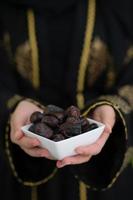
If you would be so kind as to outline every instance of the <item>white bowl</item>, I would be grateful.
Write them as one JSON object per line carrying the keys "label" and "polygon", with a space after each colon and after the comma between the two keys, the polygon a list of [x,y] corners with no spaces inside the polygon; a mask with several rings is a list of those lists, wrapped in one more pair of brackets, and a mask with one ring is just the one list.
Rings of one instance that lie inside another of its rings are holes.
{"label": "white bowl", "polygon": [[31,125],[31,124],[24,126],[21,128],[25,135],[29,136],[30,137],[36,138],[40,141],[40,145],[42,148],[46,148],[54,158],[56,160],[60,160],[68,156],[76,155],[75,148],[79,147],[77,146],[89,145],[93,143],[99,138],[102,133],[104,129],[105,125],[101,123],[94,120],[88,118],[89,122],[92,123],[96,123],[98,126],[99,127],[94,129],[79,135],[75,136],[72,137],[64,140],[58,141],[56,142],[39,135],[36,134],[28,130]]}

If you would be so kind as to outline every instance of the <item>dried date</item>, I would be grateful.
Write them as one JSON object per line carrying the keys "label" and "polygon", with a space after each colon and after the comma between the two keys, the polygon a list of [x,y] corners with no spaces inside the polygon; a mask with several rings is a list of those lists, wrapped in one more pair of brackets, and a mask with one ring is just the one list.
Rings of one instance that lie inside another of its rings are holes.
{"label": "dried date", "polygon": [[99,126],[97,124],[93,123],[90,124],[86,117],[82,116],[81,115],[80,110],[75,106],[70,106],[65,110],[57,106],[53,105],[47,105],[43,113],[37,111],[33,113],[32,114],[30,118],[31,123],[33,123],[31,127],[29,129],[30,131],[35,133],[52,140],[55,141],[59,141],[78,135],[96,128]]}

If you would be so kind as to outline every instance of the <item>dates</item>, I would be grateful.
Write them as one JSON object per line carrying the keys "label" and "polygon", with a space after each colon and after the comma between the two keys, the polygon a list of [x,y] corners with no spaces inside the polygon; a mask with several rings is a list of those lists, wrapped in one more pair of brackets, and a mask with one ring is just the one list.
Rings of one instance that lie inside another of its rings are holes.
{"label": "dates", "polygon": [[37,111],[31,114],[30,120],[32,124],[30,128],[29,129],[30,131],[54,141],[59,141],[78,135],[98,127],[98,125],[94,123],[92,123],[90,124],[86,117],[81,116],[80,110],[75,106],[72,105],[65,110],[57,106],[53,105],[47,105],[43,113]]}
{"label": "dates", "polygon": [[44,115],[41,121],[41,122],[46,124],[52,128],[54,128],[58,126],[59,122],[59,121],[55,116],[50,114],[45,114],[47,115]]}
{"label": "dates", "polygon": [[78,118],[80,117],[80,110],[76,107],[72,105],[73,106],[68,107],[65,112],[66,116],[68,116]]}
{"label": "dates", "polygon": [[36,111],[33,113],[32,114],[30,117],[30,119],[31,123],[35,123],[40,122],[43,117],[43,114],[41,112],[37,111]]}
{"label": "dates", "polygon": [[78,135],[82,133],[81,130],[81,122],[79,118],[72,117],[68,117],[67,119],[66,117],[66,121],[60,125],[59,129],[59,133],[60,131],[66,138]]}
{"label": "dates", "polygon": [[29,129],[31,131],[35,131],[33,132],[39,135],[43,136],[49,139],[53,136],[53,130],[44,123],[39,122],[37,123],[32,125]]}

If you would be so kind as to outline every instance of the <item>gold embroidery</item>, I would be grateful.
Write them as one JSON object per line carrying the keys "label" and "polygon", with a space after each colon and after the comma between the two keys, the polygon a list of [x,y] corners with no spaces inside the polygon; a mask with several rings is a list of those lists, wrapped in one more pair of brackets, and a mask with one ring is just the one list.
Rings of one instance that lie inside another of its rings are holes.
{"label": "gold embroidery", "polygon": [[105,70],[105,68],[108,68],[107,75],[107,81],[106,86],[107,88],[111,87],[114,83],[115,79],[115,75],[114,70],[113,60],[111,56],[107,47],[107,46],[104,41],[102,41],[99,37],[95,37],[92,43],[91,48],[90,61],[88,65],[88,76],[87,81],[89,86],[92,86],[100,75],[102,74],[103,70]]}
{"label": "gold embroidery", "polygon": [[128,100],[129,103],[133,111],[133,86],[129,85],[126,85],[121,88],[120,89],[118,92],[119,92],[119,95]]}
{"label": "gold embroidery", "polygon": [[108,54],[107,50],[107,46],[102,41],[99,37],[96,37],[93,41],[91,47],[91,51],[89,67],[88,71],[89,75],[88,81],[89,85],[92,85],[95,81],[97,78],[101,73],[106,66],[107,58]]}
{"label": "gold embroidery", "polygon": [[[115,86],[115,79],[116,77],[114,67],[110,67],[107,73],[106,78],[106,84],[105,85],[107,86],[104,86],[108,89],[112,87],[114,84]],[[112,64],[111,66],[113,66]]]}
{"label": "gold embroidery", "polygon": [[33,10],[28,10],[27,14],[28,26],[29,38],[30,44],[32,51],[31,50],[32,66],[32,83],[35,88],[38,88],[40,84],[39,69],[39,59],[38,57],[39,55],[37,43],[36,33],[35,24],[35,18]]}
{"label": "gold embroidery", "polygon": [[32,79],[32,68],[31,55],[31,51],[30,46],[28,41],[25,41],[25,42],[17,47],[16,50],[14,58],[18,72],[26,79],[28,79],[30,82]]}
{"label": "gold embroidery", "polygon": [[10,110],[13,106],[16,106],[14,105],[18,102],[22,99],[24,99],[22,97],[18,95],[15,95],[7,101],[7,106]]}
{"label": "gold embroidery", "polygon": [[126,56],[124,60],[124,63],[127,64],[133,59],[133,46],[130,46],[127,51]]}
{"label": "gold embroidery", "polygon": [[31,200],[37,200],[38,199],[37,190],[37,186],[33,186],[31,189]]}
{"label": "gold embroidery", "polygon": [[100,96],[99,100],[100,99],[108,100],[119,107],[123,112],[123,113],[127,114],[131,112],[132,110],[128,103],[118,96],[116,95],[104,95],[106,96],[102,95],[104,96]]}
{"label": "gold embroidery", "polygon": [[87,200],[87,194],[86,196],[87,192],[87,189],[85,184],[81,181],[80,180],[79,186],[80,196],[80,200]]}
{"label": "gold embroidery", "polygon": [[130,164],[131,164],[133,168],[133,147],[129,147],[126,153],[123,166],[123,170],[125,168]]}
{"label": "gold embroidery", "polygon": [[88,7],[87,26],[86,24],[85,36],[84,40],[82,53],[81,55],[79,69],[78,73],[77,86],[77,106],[78,104],[79,108],[83,108],[84,106],[84,98],[83,94],[85,79],[85,74],[87,66],[89,60],[90,52],[90,48],[92,36],[94,28],[95,18],[95,14],[96,4],[95,0],[89,0]]}

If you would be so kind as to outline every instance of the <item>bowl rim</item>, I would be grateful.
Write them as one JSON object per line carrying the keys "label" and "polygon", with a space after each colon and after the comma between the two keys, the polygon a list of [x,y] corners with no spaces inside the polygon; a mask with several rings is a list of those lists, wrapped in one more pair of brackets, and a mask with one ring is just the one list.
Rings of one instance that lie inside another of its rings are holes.
{"label": "bowl rim", "polygon": [[63,142],[71,140],[72,142],[72,140],[76,140],[78,138],[82,137],[84,135],[89,134],[87,133],[91,134],[95,134],[94,131],[95,130],[100,129],[98,128],[103,128],[104,131],[105,126],[106,125],[102,123],[90,118],[87,118],[87,120],[91,123],[95,123],[99,126],[96,128],[91,130],[80,134],[75,136],[73,136],[69,138],[64,139],[59,141],[54,141],[50,139],[44,137],[40,135],[30,131],[28,129],[32,124],[32,123],[22,126],[21,129],[22,130],[24,134],[28,134],[25,132],[27,132],[32,136],[36,136],[34,137],[42,139],[50,143],[56,144],[63,143]]}

